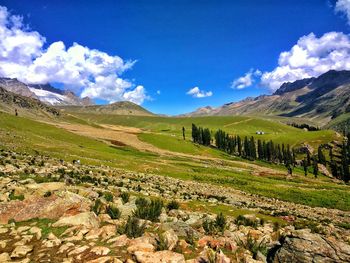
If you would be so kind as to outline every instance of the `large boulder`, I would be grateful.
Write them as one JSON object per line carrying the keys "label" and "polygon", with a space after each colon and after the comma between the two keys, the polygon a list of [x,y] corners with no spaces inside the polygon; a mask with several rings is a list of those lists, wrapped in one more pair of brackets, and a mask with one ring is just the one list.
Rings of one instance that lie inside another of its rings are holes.
{"label": "large boulder", "polygon": [[0,203],[0,223],[7,223],[9,219],[14,219],[17,221],[23,221],[35,218],[44,218],[57,219],[63,216],[73,215],[90,210],[91,202],[90,200],[68,191],[63,191],[49,197],[35,197],[23,200],[24,201],[16,201],[4,202]]}
{"label": "large boulder", "polygon": [[173,250],[176,246],[178,241],[178,237],[174,231],[174,230],[171,229],[163,233],[162,235],[167,245],[167,249],[169,250]]}
{"label": "large boulder", "polygon": [[85,212],[73,216],[63,217],[53,224],[52,225],[53,227],[70,226],[80,226],[78,225],[84,226],[88,228],[98,228],[99,226],[99,220],[95,213],[91,212]]}
{"label": "large boulder", "polygon": [[269,262],[279,263],[280,262],[350,262],[350,246],[342,242],[336,240],[332,237],[326,237],[312,233],[307,229],[293,231],[290,235],[285,237],[280,246],[274,248],[270,250],[268,258]]}
{"label": "large boulder", "polygon": [[164,250],[165,251],[151,252],[146,252],[138,251],[134,254],[137,260],[137,262],[144,263],[185,263],[185,259],[183,255],[181,254],[170,251]]}

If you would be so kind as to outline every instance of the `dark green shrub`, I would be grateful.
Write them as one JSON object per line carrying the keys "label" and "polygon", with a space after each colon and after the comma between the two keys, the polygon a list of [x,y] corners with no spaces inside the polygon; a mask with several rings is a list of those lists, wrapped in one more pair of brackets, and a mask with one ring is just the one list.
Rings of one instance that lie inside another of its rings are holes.
{"label": "dark green shrub", "polygon": [[116,186],[121,187],[123,187],[123,182],[121,181],[117,182],[116,181]]}
{"label": "dark green shrub", "polygon": [[113,205],[109,205],[106,210],[107,210],[108,215],[113,219],[119,219],[121,215],[121,211],[115,206]]}
{"label": "dark green shrub", "polygon": [[236,218],[235,223],[235,224],[239,225],[250,226],[256,228],[258,226],[258,222],[255,220],[250,219],[245,217],[241,215],[240,215]]}
{"label": "dark green shrub", "polygon": [[224,217],[223,213],[221,213],[216,217],[215,224],[216,228],[221,232],[225,232],[224,231],[226,227],[226,220],[227,222],[225,215]]}
{"label": "dark green shrub", "polygon": [[113,200],[113,194],[109,192],[104,192],[104,197],[107,202],[112,202]]}
{"label": "dark green shrub", "polygon": [[145,230],[145,224],[140,224],[140,220],[138,218],[132,217],[129,216],[127,221],[124,225],[119,228],[118,229],[118,233],[121,234],[125,234],[130,238],[136,238],[142,236]]}
{"label": "dark green shrub", "polygon": [[140,207],[148,205],[148,202],[146,198],[142,197],[138,197],[135,202],[136,206]]}
{"label": "dark green shrub", "polygon": [[159,199],[155,199],[157,200],[151,200],[151,202],[146,202],[148,203],[144,206],[142,206],[138,205],[137,209],[133,212],[133,215],[138,218],[143,219],[149,220],[153,222],[158,221],[158,219],[161,213],[163,205],[163,202]]}
{"label": "dark green shrub", "polygon": [[207,219],[205,220],[204,220],[202,225],[204,230],[207,235],[214,235],[216,232],[215,222],[213,220]]}
{"label": "dark green shrub", "polygon": [[48,197],[52,195],[51,191],[48,191],[44,193],[44,197]]}
{"label": "dark green shrub", "polygon": [[180,204],[177,202],[177,201],[173,200],[167,204],[167,208],[168,210],[179,209]]}
{"label": "dark green shrub", "polygon": [[185,241],[189,244],[193,246],[195,245],[195,243],[194,230],[190,228],[185,230],[187,231],[186,232]]}
{"label": "dark green shrub", "polygon": [[202,225],[204,230],[207,235],[211,235],[216,234],[219,232],[223,233],[226,228],[226,225],[227,221],[225,216],[221,213],[218,215],[217,215],[215,220],[206,219],[203,223]]}
{"label": "dark green shrub", "polygon": [[15,223],[17,222],[14,220],[16,219],[12,218],[8,220],[8,224]]}
{"label": "dark green shrub", "polygon": [[168,248],[168,243],[167,241],[162,234],[158,234],[158,237],[156,239],[156,250],[159,251],[167,250]]}
{"label": "dark green shrub", "polygon": [[129,193],[125,192],[124,191],[121,195],[122,200],[123,204],[127,203],[129,201],[130,195]]}
{"label": "dark green shrub", "polygon": [[15,195],[14,191],[12,191],[9,196],[9,199],[12,200],[20,200],[20,201],[24,200],[24,196],[23,194],[17,195]]}
{"label": "dark green shrub", "polygon": [[253,255],[253,259],[257,259],[256,257],[258,252],[260,251],[262,254],[267,255],[267,248],[263,238],[259,243],[256,239],[255,240],[249,232],[246,239],[247,240],[243,240],[239,239],[236,241],[238,246],[245,248],[245,249],[250,251]]}
{"label": "dark green shrub", "polygon": [[92,208],[92,211],[97,215],[99,215],[101,213],[102,209],[102,203],[100,199],[96,199],[94,204]]}
{"label": "dark green shrub", "polygon": [[273,223],[273,230],[274,232],[279,230],[280,228],[280,223],[276,221],[276,222]]}

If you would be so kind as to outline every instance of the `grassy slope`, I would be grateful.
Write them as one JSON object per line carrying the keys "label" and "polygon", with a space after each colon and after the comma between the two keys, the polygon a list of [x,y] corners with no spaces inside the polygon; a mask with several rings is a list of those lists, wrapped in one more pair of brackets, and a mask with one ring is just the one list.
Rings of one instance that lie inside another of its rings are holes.
{"label": "grassy slope", "polygon": [[[275,142],[280,142],[288,143],[292,145],[297,145],[306,142],[313,146],[331,141],[336,138],[335,131],[325,130],[314,132],[307,132],[284,124],[279,122],[244,116],[226,116],[204,117],[179,118],[144,116],[129,116],[82,114],[77,114],[82,118],[93,122],[135,127],[150,131],[156,133],[169,134],[178,136],[182,136],[182,127],[185,127],[187,136],[190,137],[191,125],[193,123],[200,126],[210,128],[213,132],[220,128],[231,134],[237,134],[241,136],[254,136],[263,140],[272,140]],[[262,130],[267,134],[261,135],[256,135],[257,130]]]}
{"label": "grassy slope", "polygon": [[[48,155],[66,160],[80,159],[84,164],[107,165],[140,172],[147,172],[189,180],[194,180],[227,186],[253,193],[314,206],[321,206],[350,210],[350,193],[348,186],[331,182],[328,178],[322,177],[317,179],[301,176],[301,172],[296,171],[297,175],[290,181],[286,181],[284,177],[261,177],[252,175],[252,169],[243,169],[245,165],[235,164],[227,161],[228,157],[222,160],[220,164],[210,161],[196,160],[192,158],[170,157],[159,156],[149,153],[141,152],[129,147],[116,148],[102,142],[68,132],[50,125],[19,117],[15,117],[4,113],[0,113],[0,148],[8,148],[20,151],[32,152],[35,150],[42,154]],[[221,155],[216,150],[210,149],[214,155]],[[192,152],[191,146],[196,147],[188,144],[188,151]],[[265,163],[264,166],[275,167]]]}
{"label": "grassy slope", "polygon": [[342,132],[345,130],[346,132],[350,132],[350,113],[345,113],[330,121],[326,126],[327,128],[331,128],[340,131],[338,132]]}

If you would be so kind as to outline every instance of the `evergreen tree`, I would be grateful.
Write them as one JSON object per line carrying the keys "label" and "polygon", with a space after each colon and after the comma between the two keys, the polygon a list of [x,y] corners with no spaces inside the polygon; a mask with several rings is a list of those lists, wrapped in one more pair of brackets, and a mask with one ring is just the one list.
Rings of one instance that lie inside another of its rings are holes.
{"label": "evergreen tree", "polygon": [[304,173],[305,176],[307,176],[308,170],[307,160],[305,157],[304,160],[302,162]]}
{"label": "evergreen tree", "polygon": [[240,156],[242,156],[242,144],[240,136],[237,136],[237,140],[238,154]]}
{"label": "evergreen tree", "polygon": [[318,165],[317,158],[315,157],[313,157],[313,173],[315,177],[316,179],[318,175]]}
{"label": "evergreen tree", "polygon": [[349,160],[347,148],[347,144],[344,142],[342,146],[342,161],[341,159],[342,167],[342,173],[343,177],[342,177],[345,182],[348,183],[350,179],[349,162]]}
{"label": "evergreen tree", "polygon": [[318,162],[324,165],[326,165],[326,159],[322,151],[322,147],[320,145],[318,148]]}
{"label": "evergreen tree", "polygon": [[252,136],[250,140],[250,157],[252,160],[256,160],[257,156],[256,151],[256,147],[254,137]]}
{"label": "evergreen tree", "polygon": [[310,166],[311,164],[311,159],[309,150],[307,148],[307,153],[306,151],[307,155],[307,165]]}
{"label": "evergreen tree", "polygon": [[263,147],[260,139],[258,139],[258,158],[261,160],[263,160]]}

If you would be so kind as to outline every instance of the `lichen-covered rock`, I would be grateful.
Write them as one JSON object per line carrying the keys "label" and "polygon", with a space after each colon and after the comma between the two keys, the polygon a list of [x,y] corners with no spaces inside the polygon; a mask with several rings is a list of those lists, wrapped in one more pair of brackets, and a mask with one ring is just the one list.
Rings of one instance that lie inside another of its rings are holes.
{"label": "lichen-covered rock", "polygon": [[151,252],[145,252],[139,251],[135,252],[135,256],[137,260],[137,262],[142,263],[185,263],[185,259],[183,255],[181,254],[170,251],[164,250],[165,251]]}
{"label": "lichen-covered rock", "polygon": [[22,246],[18,246],[12,251],[11,256],[12,259],[22,258],[26,256],[27,254],[33,250],[33,246],[28,246],[24,245]]}
{"label": "lichen-covered rock", "polygon": [[30,198],[26,199],[22,201],[13,201],[0,203],[0,223],[3,224],[7,223],[9,219],[13,219],[17,221],[24,221],[35,218],[44,218],[57,219],[63,216],[72,215],[90,210],[91,202],[87,199],[76,194],[72,193],[68,191],[64,191],[48,197],[40,197],[34,196]]}
{"label": "lichen-covered rock", "polygon": [[75,226],[80,225],[84,226],[88,228],[98,228],[99,226],[99,220],[95,213],[91,212],[86,212],[78,214],[77,214],[73,216],[63,217],[61,218],[56,222],[52,225],[53,227],[70,226]]}
{"label": "lichen-covered rock", "polygon": [[321,235],[312,233],[306,229],[294,231],[289,235],[282,242],[280,247],[277,247],[270,251],[269,256],[269,261],[276,263],[283,262],[350,262],[350,246],[340,241],[336,241],[334,238],[321,236]]}

